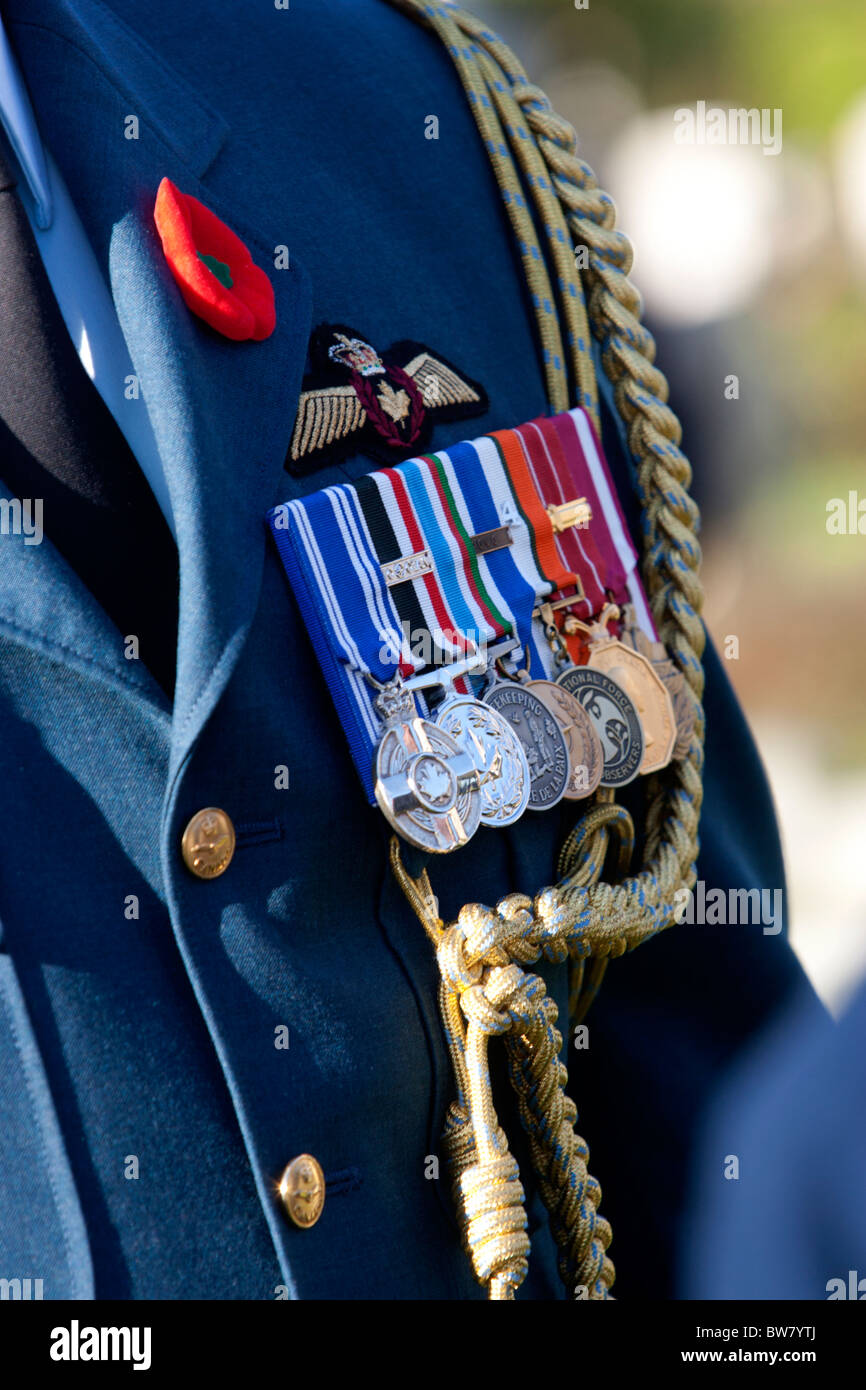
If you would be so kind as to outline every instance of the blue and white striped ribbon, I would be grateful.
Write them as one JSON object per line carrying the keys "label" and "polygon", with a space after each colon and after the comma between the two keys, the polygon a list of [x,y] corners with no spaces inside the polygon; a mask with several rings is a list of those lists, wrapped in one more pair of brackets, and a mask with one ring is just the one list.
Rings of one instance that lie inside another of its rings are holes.
{"label": "blue and white striped ribbon", "polygon": [[[513,545],[480,555],[477,562],[494,603],[509,616],[512,627],[529,659],[529,668],[532,675],[549,674],[553,664],[552,655],[533,611],[539,598],[538,587],[549,593],[549,588],[534,563],[526,525],[521,517],[509,523]],[[437,455],[447,473],[453,496],[464,526],[471,535],[499,528],[503,524],[502,513],[512,499],[512,492],[500,460],[500,472],[492,471],[501,497],[495,497],[482,463],[482,455],[489,450],[499,459],[495,444],[490,439],[484,438],[469,442],[462,442]],[[526,564],[527,551],[531,565]],[[519,548],[521,565],[516,552]],[[527,577],[527,568],[533,577]]]}
{"label": "blue and white striped ribbon", "polygon": [[384,581],[354,490],[347,485],[333,487],[275,508],[268,516],[271,528],[344,728],[354,760],[371,804],[375,804],[371,761],[380,736],[381,720],[375,708],[376,692],[367,675],[382,683],[392,680],[399,668],[407,675],[417,668],[405,642],[399,619]]}

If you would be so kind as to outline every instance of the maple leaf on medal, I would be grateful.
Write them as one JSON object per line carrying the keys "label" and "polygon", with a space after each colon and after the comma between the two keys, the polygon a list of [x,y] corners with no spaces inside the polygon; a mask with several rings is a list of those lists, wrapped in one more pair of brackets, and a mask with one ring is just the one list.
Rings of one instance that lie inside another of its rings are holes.
{"label": "maple leaf on medal", "polygon": [[425,794],[430,800],[435,801],[442,799],[448,793],[450,786],[450,778],[444,768],[425,764],[419,772],[419,782],[422,786]]}

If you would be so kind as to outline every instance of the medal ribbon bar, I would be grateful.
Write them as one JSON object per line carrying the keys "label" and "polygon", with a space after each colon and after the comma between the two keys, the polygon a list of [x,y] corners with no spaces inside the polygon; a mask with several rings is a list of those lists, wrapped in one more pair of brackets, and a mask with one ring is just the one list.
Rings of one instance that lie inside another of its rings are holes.
{"label": "medal ribbon bar", "polygon": [[[534,679],[554,678],[563,660],[549,640],[549,614],[558,609],[583,625],[598,617],[610,596],[631,604],[637,624],[651,641],[656,635],[636,570],[637,559],[597,440],[583,409],[455,445],[282,505],[269,514],[270,524],[370,802],[375,803],[373,757],[382,737],[383,716],[376,688],[407,680],[428,669],[470,662],[462,673],[444,681],[453,696],[471,700],[484,683],[472,655],[512,639]],[[587,648],[572,630],[562,640],[585,662]],[[423,695],[411,695],[412,711],[427,714]],[[539,606],[549,599],[548,630],[539,617]]]}

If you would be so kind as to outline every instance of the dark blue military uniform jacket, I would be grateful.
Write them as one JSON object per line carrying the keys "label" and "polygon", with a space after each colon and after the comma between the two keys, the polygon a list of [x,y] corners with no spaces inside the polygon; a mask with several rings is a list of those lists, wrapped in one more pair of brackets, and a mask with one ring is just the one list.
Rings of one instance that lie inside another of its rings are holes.
{"label": "dark blue military uniform jacket", "polygon": [[[436,1008],[436,965],[427,941],[387,870],[387,824],[366,803],[263,518],[273,504],[377,466],[361,455],[297,481],[284,470],[312,326],[346,322],[380,348],[402,338],[425,342],[486,387],[490,408],[470,433],[517,425],[547,410],[529,300],[496,183],[452,63],[436,38],[379,0],[294,0],[289,10],[218,0],[11,0],[4,11],[42,126],[110,285],[164,463],[177,522],[181,572],[177,685],[173,705],[48,539],[38,549],[4,537],[0,559],[0,1100],[0,1276],[43,1277],[46,1297],[272,1298],[283,1287],[291,1297],[481,1298],[458,1238],[447,1181],[426,1177],[453,1087]],[[571,1053],[572,1086],[613,1231],[619,1297],[667,1293],[695,1118],[736,1051],[795,985],[800,972],[783,939],[753,927],[682,926],[612,964],[590,1019],[590,1049]],[[231,343],[207,329],[185,308],[153,227],[153,200],[163,175],[200,199],[242,236],[276,287],[277,329],[265,343]],[[699,875],[716,887],[783,886],[779,844],[765,778],[719,659],[708,650],[706,790]],[[552,812],[482,836],[431,870],[443,912],[549,883],[567,819]],[[202,882],[184,868],[179,841],[189,817],[208,804],[225,808],[238,830],[238,851],[223,877]],[[287,1160],[304,1151],[319,1158],[329,1187],[322,1219],[306,1232],[286,1222],[274,1186]],[[519,1140],[513,1142],[530,1192],[531,1268],[522,1296],[561,1297],[553,1248]],[[629,467],[607,389],[603,440],[637,536]],[[466,422],[437,424],[434,448],[467,436]],[[554,997],[565,1008],[565,971],[545,970]],[[424,139],[429,114],[439,116],[439,140]],[[128,115],[139,116],[139,139],[123,137]],[[289,268],[272,269],[280,245],[289,247]],[[274,1047],[278,1026],[289,1027],[289,1048]]]}

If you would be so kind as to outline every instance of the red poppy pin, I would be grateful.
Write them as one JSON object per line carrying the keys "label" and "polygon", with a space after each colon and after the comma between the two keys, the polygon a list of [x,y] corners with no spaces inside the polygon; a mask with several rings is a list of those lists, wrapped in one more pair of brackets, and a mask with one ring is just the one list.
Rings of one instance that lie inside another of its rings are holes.
{"label": "red poppy pin", "polygon": [[262,340],[270,336],[276,325],[274,289],[266,273],[253,262],[248,248],[230,228],[193,196],[184,194],[167,178],[163,178],[158,189],[154,211],[154,218],[168,264],[188,307],[218,332],[235,341]]}

